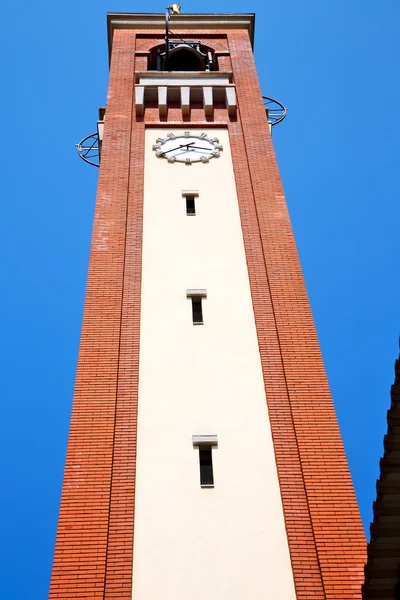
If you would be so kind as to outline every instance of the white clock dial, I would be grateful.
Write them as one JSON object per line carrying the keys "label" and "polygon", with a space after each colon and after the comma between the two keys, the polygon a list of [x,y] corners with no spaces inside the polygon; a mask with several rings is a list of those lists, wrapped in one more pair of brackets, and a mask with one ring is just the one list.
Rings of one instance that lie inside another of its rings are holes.
{"label": "white clock dial", "polygon": [[165,139],[159,138],[153,146],[155,152],[157,157],[164,158],[171,162],[181,162],[189,164],[195,162],[207,162],[214,157],[218,157],[222,148],[217,138],[210,139],[205,133],[198,135],[191,134],[190,132],[185,132],[183,135],[169,134]]}

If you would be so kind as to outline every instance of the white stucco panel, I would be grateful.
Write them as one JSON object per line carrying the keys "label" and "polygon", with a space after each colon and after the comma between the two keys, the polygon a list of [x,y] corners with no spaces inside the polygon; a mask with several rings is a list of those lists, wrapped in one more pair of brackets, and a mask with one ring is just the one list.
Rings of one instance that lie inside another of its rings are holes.
{"label": "white stucco panel", "polygon": [[[180,164],[156,157],[152,147],[158,137],[184,131],[173,129],[148,129],[146,133],[139,395],[133,589],[133,600],[262,600],[295,600],[295,594],[257,340],[228,134],[226,129],[207,129],[208,137],[218,137],[225,149],[208,163]],[[201,489],[200,484],[198,447],[192,444],[193,435],[218,435],[218,446],[213,446],[214,489]],[[207,289],[207,296],[202,298],[204,325],[193,326],[189,289]],[[188,217],[182,190],[197,190],[196,216]]]}

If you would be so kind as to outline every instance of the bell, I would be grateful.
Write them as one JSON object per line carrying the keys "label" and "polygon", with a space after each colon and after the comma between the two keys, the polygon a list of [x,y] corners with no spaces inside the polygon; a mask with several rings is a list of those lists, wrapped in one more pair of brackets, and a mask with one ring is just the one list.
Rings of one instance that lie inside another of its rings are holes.
{"label": "bell", "polygon": [[170,13],[174,15],[176,14],[180,14],[181,8],[182,7],[178,4],[172,4],[167,8],[172,12]]}

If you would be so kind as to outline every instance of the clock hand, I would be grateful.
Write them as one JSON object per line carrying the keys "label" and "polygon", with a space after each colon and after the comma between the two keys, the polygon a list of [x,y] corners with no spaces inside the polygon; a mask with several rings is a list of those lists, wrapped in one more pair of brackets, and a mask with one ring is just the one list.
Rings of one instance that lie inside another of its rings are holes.
{"label": "clock hand", "polygon": [[180,149],[180,147],[175,147],[177,148],[170,149],[165,151],[160,154],[160,156],[162,156],[169,152],[174,151]]}
{"label": "clock hand", "polygon": [[209,148],[195,146],[194,150],[195,149],[199,149],[204,150],[213,151],[209,149],[211,148]]}
{"label": "clock hand", "polygon": [[196,142],[191,142],[193,143],[181,145],[175,148],[167,150],[161,153],[160,156],[162,156],[169,152],[173,151],[186,147],[188,147],[194,144]]}

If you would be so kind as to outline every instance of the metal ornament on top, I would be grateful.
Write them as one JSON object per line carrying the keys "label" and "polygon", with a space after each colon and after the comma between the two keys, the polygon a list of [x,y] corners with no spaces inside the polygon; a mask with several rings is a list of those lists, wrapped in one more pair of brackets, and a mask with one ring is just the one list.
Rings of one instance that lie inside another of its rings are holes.
{"label": "metal ornament on top", "polygon": [[165,38],[166,50],[165,54],[166,58],[166,66],[167,66],[169,58],[169,22],[171,14],[180,14],[181,12],[181,5],[179,4],[171,4],[170,6],[166,8],[166,27]]}

